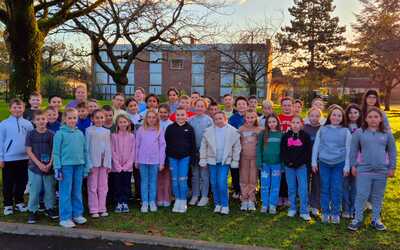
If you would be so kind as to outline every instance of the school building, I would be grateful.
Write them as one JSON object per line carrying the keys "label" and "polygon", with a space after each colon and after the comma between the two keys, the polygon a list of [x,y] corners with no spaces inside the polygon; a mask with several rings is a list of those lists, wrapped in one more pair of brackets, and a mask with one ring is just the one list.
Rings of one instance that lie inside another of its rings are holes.
{"label": "school building", "polygon": [[[222,44],[214,45],[200,44],[178,45],[165,45],[154,47],[140,53],[138,57],[141,60],[135,60],[130,67],[128,74],[128,84],[125,88],[125,95],[133,95],[135,87],[141,87],[145,89],[147,93],[153,93],[159,95],[165,95],[167,90],[171,87],[175,87],[187,94],[197,91],[202,95],[210,96],[219,100],[224,94],[229,93],[236,95],[249,95],[249,90],[247,86],[240,76],[242,72],[238,71],[239,66],[250,70],[252,65],[261,63],[265,71],[260,72],[260,76],[257,82],[257,96],[261,98],[269,97],[268,87],[272,77],[271,73],[265,74],[265,72],[272,72],[272,66],[270,62],[271,52],[271,47],[269,41],[264,44]],[[92,74],[93,78],[92,90],[96,95],[109,100],[116,92],[116,86],[112,79],[96,62],[92,57]],[[131,48],[129,44],[118,44],[114,50],[114,53],[123,53]],[[231,57],[226,55],[234,55],[241,64],[236,66]],[[111,65],[105,51],[101,56],[104,61]],[[121,66],[125,62],[121,59]]]}

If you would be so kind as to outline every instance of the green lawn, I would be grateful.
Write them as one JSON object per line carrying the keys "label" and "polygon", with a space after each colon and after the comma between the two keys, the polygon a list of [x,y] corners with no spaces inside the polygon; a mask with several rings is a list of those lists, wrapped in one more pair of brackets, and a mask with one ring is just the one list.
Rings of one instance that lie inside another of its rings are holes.
{"label": "green lawn", "polygon": [[[367,226],[371,215],[367,214],[364,228],[356,233],[352,233],[346,229],[348,221],[344,221],[339,225],[324,225],[315,220],[307,223],[299,219],[289,219],[286,215],[286,211],[281,211],[277,216],[265,215],[258,212],[250,213],[240,212],[238,202],[231,200],[231,214],[227,216],[213,214],[211,207],[200,208],[196,207],[190,207],[187,214],[174,214],[168,209],[160,209],[158,213],[140,214],[137,203],[130,214],[119,214],[111,213],[110,217],[103,219],[90,219],[85,228],[123,232],[131,232],[144,234],[219,242],[243,244],[289,249],[400,249],[400,243],[399,239],[400,233],[400,172],[396,178],[390,179],[386,194],[382,216],[383,220],[388,228],[388,232],[377,232]],[[391,124],[397,140],[400,136],[400,107],[388,113]],[[28,215],[18,215],[7,217],[0,215],[0,221],[17,222],[26,222]],[[58,225],[43,218],[40,223],[54,225]],[[4,104],[0,104],[1,117],[4,117]]]}

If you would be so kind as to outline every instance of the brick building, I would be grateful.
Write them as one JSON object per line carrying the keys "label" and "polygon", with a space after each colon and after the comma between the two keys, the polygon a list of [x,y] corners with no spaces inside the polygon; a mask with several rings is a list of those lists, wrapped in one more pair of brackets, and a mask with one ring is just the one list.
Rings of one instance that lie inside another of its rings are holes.
{"label": "brick building", "polygon": [[[166,45],[147,50],[139,54],[140,60],[135,60],[131,66],[128,75],[128,84],[125,88],[125,94],[129,95],[133,95],[135,87],[143,87],[147,92],[159,95],[165,95],[168,88],[175,87],[183,91],[188,94],[195,91],[208,96],[218,99],[225,94],[228,93],[248,95],[249,93],[247,86],[236,71],[226,69],[223,65],[227,65],[227,61],[232,61],[232,58],[222,55],[219,51],[225,51],[238,58],[246,58],[246,55],[253,53],[259,58],[257,63],[262,63],[263,75],[257,82],[257,96],[263,98],[269,95],[268,87],[271,80],[271,74],[264,74],[271,71],[272,66],[267,62],[270,62],[271,50],[269,43],[264,44],[236,45],[227,44],[211,45],[200,44],[182,45],[178,46],[172,45]],[[92,59],[93,87],[92,91],[98,96],[109,99],[112,95],[116,93],[116,86],[111,77]],[[115,48],[114,53],[122,53],[130,48],[130,45],[120,44]],[[250,62],[245,62],[249,59],[243,59],[242,62],[246,68],[250,68]],[[109,63],[105,51],[101,58]]]}

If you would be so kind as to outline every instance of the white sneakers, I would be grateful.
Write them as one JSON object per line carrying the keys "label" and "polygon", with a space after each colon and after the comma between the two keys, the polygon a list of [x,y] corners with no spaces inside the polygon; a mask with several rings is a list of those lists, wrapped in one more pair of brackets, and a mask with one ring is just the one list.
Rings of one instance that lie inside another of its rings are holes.
{"label": "white sneakers", "polygon": [[156,212],[158,210],[157,207],[156,203],[154,202],[150,202],[150,212]]}
{"label": "white sneakers", "polygon": [[221,208],[223,208],[219,205],[216,205],[214,211],[214,213],[220,213],[221,212]]}
{"label": "white sneakers", "polygon": [[80,217],[76,217],[72,219],[73,221],[74,222],[79,225],[85,224],[87,221],[87,219],[82,216],[78,216]]}
{"label": "white sneakers", "polygon": [[13,206],[5,206],[3,212],[3,213],[5,216],[12,215],[14,213],[13,208]]}
{"label": "white sneakers", "polygon": [[248,202],[246,201],[242,201],[241,203],[240,210],[243,211],[247,211],[248,207]]}
{"label": "white sneakers", "polygon": [[214,213],[218,213],[226,215],[230,214],[229,213],[229,207],[223,207],[219,205],[216,205],[214,211]]}
{"label": "white sneakers", "polygon": [[173,207],[172,212],[179,213],[186,213],[187,211],[187,201],[185,200],[175,200],[174,206]]}
{"label": "white sneakers", "polygon": [[208,197],[201,197],[201,198],[197,204],[197,206],[201,207],[205,207],[204,206],[208,205],[209,200]]}
{"label": "white sneakers", "polygon": [[288,217],[295,217],[297,212],[295,211],[297,210],[289,210],[288,213]]}
{"label": "white sneakers", "polygon": [[106,217],[110,215],[106,212],[101,212],[103,213],[98,214],[100,213],[95,213],[91,214],[92,219],[93,218]]}
{"label": "white sneakers", "polygon": [[222,206],[221,211],[220,213],[224,215],[228,215],[229,213],[229,207],[223,207]]}
{"label": "white sneakers", "polygon": [[300,218],[301,218],[306,221],[310,221],[311,220],[311,216],[308,214],[300,214]]}
{"label": "white sneakers", "polygon": [[247,209],[250,211],[256,211],[256,207],[254,202],[250,201],[249,200]]}
{"label": "white sneakers", "polygon": [[198,196],[192,196],[189,202],[189,205],[193,206],[196,205],[196,204],[198,200]]}
{"label": "white sneakers", "polygon": [[17,211],[22,212],[27,212],[28,210],[27,206],[23,203],[18,203],[17,205],[16,203],[16,207],[15,205]]}
{"label": "white sneakers", "polygon": [[147,213],[148,211],[149,204],[145,202],[143,202],[141,208],[141,212],[143,213]]}
{"label": "white sneakers", "polygon": [[76,226],[74,222],[71,220],[64,220],[60,221],[59,225],[65,228],[72,228]]}

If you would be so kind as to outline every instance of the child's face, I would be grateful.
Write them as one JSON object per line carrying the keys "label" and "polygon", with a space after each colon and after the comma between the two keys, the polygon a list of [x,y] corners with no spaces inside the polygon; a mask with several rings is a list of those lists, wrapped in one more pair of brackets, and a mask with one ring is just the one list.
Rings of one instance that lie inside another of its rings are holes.
{"label": "child's face", "polygon": [[168,94],[168,98],[169,102],[173,103],[177,102],[178,98],[178,96],[176,92],[174,91],[170,91]]}
{"label": "child's face", "polygon": [[78,115],[80,119],[86,119],[88,115],[88,109],[86,108],[80,108],[76,109],[78,110]]}
{"label": "child's face", "polygon": [[270,117],[267,122],[267,127],[268,125],[269,130],[274,131],[276,131],[277,130],[278,122],[276,118],[274,117]]}
{"label": "child's face", "polygon": [[40,105],[41,105],[42,99],[40,96],[31,96],[29,100],[29,103],[32,109],[39,109]]}
{"label": "child's face", "polygon": [[46,128],[48,120],[46,115],[36,115],[33,122],[34,122],[34,123],[36,127],[36,128],[41,129]]}
{"label": "child's face", "polygon": [[302,127],[302,123],[300,119],[296,118],[294,118],[293,120],[292,118],[291,127],[292,131],[294,132],[298,132],[300,131]]}
{"label": "child's face", "polygon": [[53,107],[54,108],[57,110],[61,109],[62,105],[62,99],[59,97],[53,97],[50,101],[49,106]]}
{"label": "child's face", "polygon": [[245,113],[243,112],[247,111],[248,107],[248,105],[246,101],[244,100],[239,100],[238,102],[237,100],[236,107],[239,113]]}
{"label": "child's face", "polygon": [[129,113],[133,114],[137,114],[138,112],[138,106],[137,102],[133,101],[132,101],[130,102],[129,103],[127,108],[129,112]]}
{"label": "child's face", "polygon": [[349,117],[350,122],[356,123],[360,116],[360,112],[356,109],[355,108],[351,108],[348,114],[348,119]]}
{"label": "child's face", "polygon": [[71,111],[67,113],[65,117],[65,121],[64,121],[67,126],[71,128],[75,128],[78,120],[78,113],[75,111]]}
{"label": "child's face", "polygon": [[144,99],[144,93],[140,90],[136,90],[134,96],[135,99],[139,102],[143,101]]}
{"label": "child's face", "polygon": [[267,116],[273,113],[273,111],[272,106],[268,105],[264,105],[263,108],[263,112],[264,116]]}
{"label": "child's face", "polygon": [[375,106],[377,101],[377,96],[375,95],[368,95],[366,98],[366,104],[369,106]]}
{"label": "child's face", "polygon": [[257,99],[249,99],[249,105],[248,105],[250,109],[255,111],[257,109],[258,103]]}
{"label": "child's face", "polygon": [[257,119],[257,114],[254,112],[249,112],[247,113],[246,113],[245,117],[245,121],[246,125],[250,126],[254,126],[255,122]]}
{"label": "child's face", "polygon": [[381,122],[382,122],[382,117],[381,119],[380,113],[379,115],[376,111],[372,111],[370,112],[369,112],[365,120],[367,123],[369,128],[378,128]]}
{"label": "child's face", "polygon": [[295,103],[293,107],[293,110],[294,114],[298,115],[301,114],[303,106],[302,108],[302,105],[299,103]]}
{"label": "child's face", "polygon": [[47,110],[46,115],[47,113],[47,119],[49,123],[53,123],[57,121],[59,115],[58,112],[57,112],[53,110]]}
{"label": "child's face", "polygon": [[195,93],[191,95],[191,103],[194,103],[192,104],[196,103],[196,101],[200,99],[200,95],[196,93]]}
{"label": "child's face", "polygon": [[88,102],[88,110],[89,114],[92,114],[93,112],[94,111],[98,109],[99,109],[99,107],[97,103],[95,102]]}
{"label": "child's face", "polygon": [[315,126],[320,124],[320,120],[321,116],[320,112],[316,111],[311,111],[309,115],[309,120],[311,124],[311,125]]}
{"label": "child's face", "polygon": [[216,114],[216,116],[215,114],[213,118],[214,120],[214,124],[218,127],[224,127],[226,124],[226,117],[222,114]]}
{"label": "child's face", "polygon": [[103,110],[103,111],[105,118],[105,123],[107,123],[108,124],[113,122],[113,111],[109,111]]}
{"label": "child's face", "polygon": [[343,119],[343,115],[341,111],[337,109],[334,109],[331,114],[330,119],[331,124],[334,125],[340,125],[340,123],[341,123]]}
{"label": "child's face", "polygon": [[156,98],[154,97],[150,97],[149,99],[148,97],[147,103],[147,107],[150,109],[157,109],[158,107],[158,102]]}
{"label": "child's face", "polygon": [[204,101],[197,101],[195,107],[197,115],[198,114],[202,114],[206,113],[207,110],[206,105]]}
{"label": "child's face", "polygon": [[126,131],[128,130],[128,126],[130,126],[130,121],[123,117],[122,117],[118,119],[117,124],[119,130],[122,131]]}
{"label": "child's face", "polygon": [[115,95],[112,101],[112,104],[115,109],[121,109],[123,107],[125,99],[124,101],[124,97],[123,97],[119,95],[116,96]]}
{"label": "child's face", "polygon": [[227,107],[230,108],[233,106],[233,100],[232,96],[225,96],[223,100],[225,108]]}
{"label": "child's face", "polygon": [[96,112],[96,113],[93,117],[93,121],[94,125],[98,127],[102,127],[104,125],[105,117],[103,112]]}
{"label": "child's face", "polygon": [[75,94],[77,100],[79,101],[83,101],[87,99],[87,92],[85,88],[81,87],[82,88],[77,88]]}
{"label": "child's face", "polygon": [[11,115],[15,116],[13,117],[18,117],[18,118],[22,116],[24,111],[25,110],[24,105],[15,103],[13,104],[12,104],[9,110],[10,110]]}
{"label": "child's face", "polygon": [[292,110],[293,106],[292,101],[288,100],[284,100],[281,105],[282,109],[282,111],[283,113],[288,115],[292,114]]}
{"label": "child's face", "polygon": [[219,109],[217,105],[210,105],[208,109],[208,112],[210,116],[215,116],[213,115],[219,111]]}
{"label": "child's face", "polygon": [[147,123],[150,125],[148,126],[155,127],[157,124],[157,115],[155,113],[151,112],[147,114]]}
{"label": "child's face", "polygon": [[164,108],[160,108],[159,111],[159,113],[160,119],[164,121],[169,119],[169,114],[168,110]]}
{"label": "child's face", "polygon": [[182,110],[177,110],[176,115],[176,122],[179,124],[184,124],[187,120],[187,115],[186,111]]}
{"label": "child's face", "polygon": [[325,109],[325,106],[322,100],[317,100],[313,102],[312,107],[316,108],[322,111]]}
{"label": "child's face", "polygon": [[179,103],[179,105],[185,109],[186,111],[190,111],[189,110],[191,106],[190,100],[185,99],[181,99]]}

